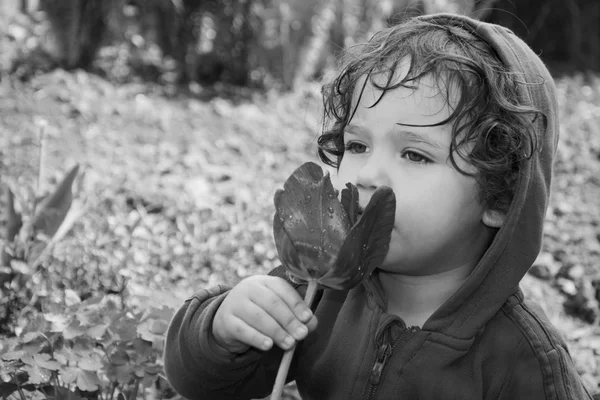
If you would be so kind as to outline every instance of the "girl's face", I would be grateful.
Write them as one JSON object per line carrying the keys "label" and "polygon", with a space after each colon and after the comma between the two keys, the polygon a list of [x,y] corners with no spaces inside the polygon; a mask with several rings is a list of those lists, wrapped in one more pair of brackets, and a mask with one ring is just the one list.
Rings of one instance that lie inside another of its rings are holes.
{"label": "girl's face", "polygon": [[[475,178],[465,176],[454,169],[448,158],[451,140],[451,126],[408,127],[397,124],[432,125],[447,118],[451,111],[434,78],[423,77],[419,82],[416,90],[401,87],[387,92],[375,107],[371,107],[381,95],[381,91],[367,84],[352,120],[344,132],[345,152],[338,171],[339,185],[350,181],[358,187],[361,207],[365,207],[374,191],[380,185],[390,186],[396,194],[395,224],[388,253],[381,269],[408,275],[430,275],[467,266],[474,267],[487,248],[496,228],[501,225],[479,201]],[[467,171],[473,171],[457,154],[454,158],[461,168]],[[364,79],[357,84],[356,94],[361,89]]]}

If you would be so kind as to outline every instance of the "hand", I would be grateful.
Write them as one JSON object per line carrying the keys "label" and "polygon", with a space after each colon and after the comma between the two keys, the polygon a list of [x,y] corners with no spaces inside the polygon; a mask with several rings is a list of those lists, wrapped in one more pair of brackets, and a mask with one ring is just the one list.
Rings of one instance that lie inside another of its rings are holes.
{"label": "hand", "polygon": [[242,353],[253,347],[262,350],[269,350],[275,343],[285,351],[294,345],[296,340],[303,340],[308,333],[314,331],[317,325],[317,320],[301,297],[291,285],[282,278],[263,275],[257,275],[245,279],[240,282],[230,291],[217,311],[214,318],[212,328],[215,339],[220,346],[234,353]]}

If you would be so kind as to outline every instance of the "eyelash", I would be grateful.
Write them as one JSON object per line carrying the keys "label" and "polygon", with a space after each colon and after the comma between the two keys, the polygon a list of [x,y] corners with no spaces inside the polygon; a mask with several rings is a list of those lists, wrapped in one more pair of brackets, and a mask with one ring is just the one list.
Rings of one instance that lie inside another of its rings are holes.
{"label": "eyelash", "polygon": [[361,153],[354,153],[355,147],[356,146],[361,146],[365,148],[367,147],[363,144],[357,142],[351,141],[345,144],[345,150],[348,151],[349,151],[354,154],[363,154]]}
{"label": "eyelash", "polygon": [[[416,164],[424,164],[422,165],[430,164],[431,160],[421,154],[411,150],[407,150],[402,152],[402,158],[406,157],[409,162]],[[346,143],[344,147],[346,151],[348,151],[354,154],[363,154],[365,153],[356,153],[356,146],[361,146],[364,148],[368,147],[362,143],[356,142],[351,141]],[[415,155],[422,160],[420,161],[415,161],[410,159],[407,155]]]}
{"label": "eyelash", "polygon": [[413,154],[417,156],[422,160],[420,161],[415,161],[409,159],[411,158],[408,158],[409,161],[418,164],[424,164],[422,165],[430,164],[431,162],[431,160],[423,155],[410,150],[409,150],[402,152],[402,156],[404,156],[408,154]]}

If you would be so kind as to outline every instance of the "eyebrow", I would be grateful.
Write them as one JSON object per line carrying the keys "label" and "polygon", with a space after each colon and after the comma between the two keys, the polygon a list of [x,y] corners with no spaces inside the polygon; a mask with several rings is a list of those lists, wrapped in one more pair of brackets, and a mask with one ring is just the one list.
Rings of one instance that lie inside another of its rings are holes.
{"label": "eyebrow", "polygon": [[360,134],[368,134],[369,132],[368,130],[355,125],[349,124],[344,128],[344,132],[350,133],[351,134],[355,134],[359,135]]}
{"label": "eyebrow", "polygon": [[448,147],[432,139],[427,136],[410,131],[404,130],[400,131],[393,131],[394,134],[403,136],[405,138],[411,141],[424,144],[442,150],[444,150]]}
{"label": "eyebrow", "polygon": [[[392,133],[397,136],[401,136],[402,138],[407,139],[414,142],[423,144],[428,145],[434,148],[444,150],[448,148],[441,143],[434,140],[425,135],[416,133],[412,131],[406,130],[393,130]],[[368,134],[370,130],[358,126],[350,124],[346,126],[345,131],[350,134]]]}

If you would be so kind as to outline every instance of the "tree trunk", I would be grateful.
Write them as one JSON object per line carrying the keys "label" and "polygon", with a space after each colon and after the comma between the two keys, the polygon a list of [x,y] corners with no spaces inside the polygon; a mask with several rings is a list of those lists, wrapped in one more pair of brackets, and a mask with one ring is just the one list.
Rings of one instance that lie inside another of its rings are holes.
{"label": "tree trunk", "polygon": [[91,65],[104,37],[107,25],[106,21],[110,8],[113,4],[114,0],[40,0],[39,5],[40,9],[45,12],[50,23],[51,35],[49,53],[57,64],[66,69],[87,68]]}

